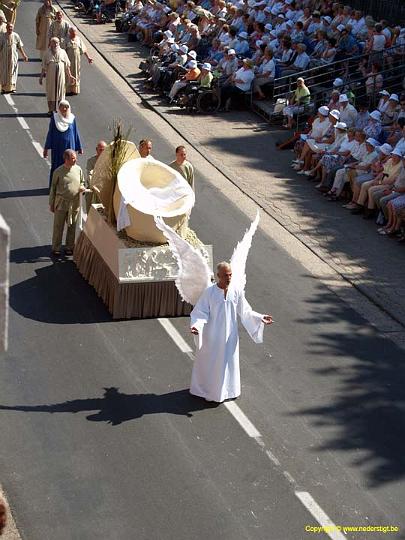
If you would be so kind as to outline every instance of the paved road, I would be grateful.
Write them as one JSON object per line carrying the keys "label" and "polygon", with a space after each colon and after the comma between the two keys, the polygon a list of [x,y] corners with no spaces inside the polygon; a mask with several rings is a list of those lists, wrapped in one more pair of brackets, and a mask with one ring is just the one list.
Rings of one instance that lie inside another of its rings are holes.
{"label": "paved road", "polygon": [[[225,406],[211,407],[187,394],[192,364],[156,320],[112,322],[103,305],[69,260],[54,264],[49,260],[51,218],[48,212],[46,192],[48,168],[33,146],[32,140],[43,143],[47,131],[46,102],[37,81],[39,62],[22,65],[15,105],[30,130],[17,121],[15,110],[3,96],[0,100],[0,210],[12,228],[10,350],[0,361],[0,479],[10,499],[22,537],[31,540],[95,539],[100,538],[149,540],[185,538],[299,540],[313,537],[304,526],[318,524],[295,493],[308,492],[335,524],[405,525],[403,513],[405,461],[404,424],[404,352],[378,334],[369,324],[316,280],[264,232],[256,234],[248,269],[248,297],[256,310],[271,311],[278,321],[266,334],[264,346],[254,346],[243,333],[241,351],[243,396],[237,403],[261,434],[260,445],[244,431]],[[118,116],[135,126],[135,140],[147,136],[154,140],[154,155],[163,161],[172,159],[173,143],[144,119],[108,80],[106,67],[100,64],[84,71],[83,95],[71,101],[89,157],[98,138],[109,138],[109,127]],[[198,170],[197,203],[191,223],[205,243],[213,242],[215,259],[227,259],[248,223],[242,213],[215,187],[213,180]],[[33,58],[32,20],[39,3],[27,1],[20,11],[17,28]],[[190,345],[186,318],[171,321]],[[361,533],[346,538],[366,538]],[[322,533],[315,538],[330,538]]]}

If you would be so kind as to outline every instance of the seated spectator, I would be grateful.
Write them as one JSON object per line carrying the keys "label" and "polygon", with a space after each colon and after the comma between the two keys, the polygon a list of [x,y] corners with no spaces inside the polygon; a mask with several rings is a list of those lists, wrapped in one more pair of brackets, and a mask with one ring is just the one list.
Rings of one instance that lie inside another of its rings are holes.
{"label": "seated spectator", "polygon": [[339,59],[348,58],[352,56],[359,55],[360,51],[359,45],[354,36],[348,29],[346,26],[340,33],[337,45],[337,51]]}
{"label": "seated spectator", "polygon": [[355,107],[349,103],[349,97],[345,94],[341,94],[339,97],[339,105],[338,109],[340,112],[340,121],[343,122],[350,128],[354,126],[357,118],[357,111]]}
{"label": "seated spectator", "polygon": [[339,100],[340,94],[339,90],[333,89],[331,93],[330,99],[328,103],[327,102],[327,106],[329,109],[330,110],[339,108]]}
{"label": "seated spectator", "polygon": [[388,100],[388,104],[385,108],[381,116],[381,123],[383,131],[387,134],[394,123],[398,112],[399,98],[397,94],[391,94]]}
{"label": "seated spectator", "polygon": [[275,74],[275,68],[276,70],[275,62],[273,59],[273,52],[267,46],[264,51],[264,55],[256,72],[256,75],[254,81],[254,90],[258,95],[259,99],[264,99],[265,95],[262,90],[262,88],[271,84],[274,82]]}
{"label": "seated spectator", "polygon": [[382,165],[381,169],[374,178],[361,184],[360,189],[358,189],[356,194],[353,198],[357,206],[353,209],[353,213],[364,213],[364,217],[368,219],[374,216],[376,211],[373,196],[373,191],[378,190],[376,191],[384,190],[386,186],[395,183],[395,178],[399,172],[401,164],[401,159],[396,153],[392,153],[392,147],[386,143],[380,147],[380,151],[389,159],[382,160]]}
{"label": "seated spectator", "polygon": [[366,95],[369,97],[373,97],[380,93],[383,86],[383,77],[381,73],[381,64],[374,62],[371,65],[371,69],[369,72],[365,67],[361,68],[363,75],[366,79],[365,83],[366,89]]}
{"label": "seated spectator", "polygon": [[368,102],[362,101],[358,103],[358,112],[355,123],[355,128],[359,130],[363,130],[367,124],[368,124],[370,115],[369,110],[369,106]]}
{"label": "seated spectator", "polygon": [[322,106],[318,108],[317,115],[312,124],[311,129],[308,134],[301,135],[301,139],[305,142],[300,149],[299,147],[299,154],[297,158],[292,161],[292,168],[296,170],[300,170],[304,164],[305,155],[308,151],[306,142],[309,140],[313,140],[320,143],[328,131],[331,125],[328,119],[329,110],[326,106]]}
{"label": "seated spectator", "polygon": [[291,33],[290,36],[292,43],[301,43],[303,42],[305,38],[305,34],[303,30],[303,24],[301,21],[297,21],[294,26],[294,28]]}
{"label": "seated spectator", "polygon": [[[349,164],[346,168],[347,179],[350,183],[352,187],[352,192],[355,193],[355,189],[353,192],[354,185],[358,177],[359,182],[369,180],[372,175],[372,165],[379,159],[379,155],[376,149],[379,145],[376,139],[370,137],[366,139],[366,148],[367,152],[361,161],[355,164]],[[353,197],[355,196],[354,194],[351,200],[348,204],[344,205],[344,207],[350,210],[355,209],[357,206]]]}
{"label": "seated spectator", "polygon": [[220,93],[220,99],[221,109],[230,110],[231,102],[233,97],[247,92],[250,90],[254,77],[253,64],[250,59],[244,58],[242,67],[237,70],[235,74],[231,76],[230,81],[221,88]]}
{"label": "seated spectator", "polygon": [[179,80],[175,81],[169,93],[169,98],[171,103],[174,101],[176,96],[179,91],[187,86],[188,82],[196,81],[200,75],[201,71],[197,66],[197,60],[190,60],[187,65],[188,69],[184,76],[182,76]]}
{"label": "seated spectator", "polygon": [[374,110],[369,116],[369,120],[367,124],[364,128],[364,131],[369,138],[377,139],[380,135],[382,130],[381,123],[381,114],[378,110]]}
{"label": "seated spectator", "polygon": [[250,50],[250,49],[248,41],[249,36],[248,36],[247,32],[241,32],[238,36],[238,40],[235,46],[234,47],[235,50],[237,55],[243,56],[247,56]]}
{"label": "seated spectator", "polygon": [[391,127],[387,135],[387,143],[388,143],[394,147],[395,147],[401,138],[402,136],[403,129],[405,125],[405,116],[403,117],[398,117],[397,119]]}
{"label": "seated spectator", "polygon": [[292,46],[296,48],[297,54],[292,64],[286,68],[281,70],[281,76],[289,76],[302,71],[306,70],[308,66],[311,58],[307,55],[306,50],[307,48],[305,44],[301,43]]}
{"label": "seated spectator", "polygon": [[388,102],[390,94],[387,90],[383,90],[379,92],[379,101],[377,106],[377,110],[382,114],[388,105]]}
{"label": "seated spectator", "polygon": [[[294,122],[294,116],[304,111],[305,106],[310,103],[310,91],[307,87],[303,78],[297,78],[297,87],[295,91],[291,97],[288,105],[283,110],[283,114],[286,118],[285,128],[292,129]],[[323,113],[322,117],[326,116]],[[328,112],[327,110],[326,115],[327,117]]]}

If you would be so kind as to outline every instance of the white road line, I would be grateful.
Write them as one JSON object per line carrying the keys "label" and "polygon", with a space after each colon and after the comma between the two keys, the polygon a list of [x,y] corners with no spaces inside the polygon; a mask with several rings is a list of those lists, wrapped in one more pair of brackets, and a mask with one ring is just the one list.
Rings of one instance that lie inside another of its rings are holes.
{"label": "white road line", "polygon": [[188,344],[179,333],[173,325],[169,319],[161,318],[157,319],[162,326],[170,337],[179,348],[182,352],[188,354],[193,352],[193,351]]}
{"label": "white road line", "polygon": [[[22,128],[28,135],[30,139],[33,146],[41,158],[43,159],[43,148],[41,144],[35,140],[32,134],[29,126],[23,117],[19,115],[18,109],[15,103],[10,94],[5,94],[4,96],[7,102],[12,108],[16,115],[16,119]],[[49,166],[50,166],[49,160],[46,160]]]}
{"label": "white road line", "polygon": [[[298,491],[293,491],[304,506],[324,529],[323,532],[333,540],[347,540],[345,536],[339,531],[336,526],[308,492]],[[259,431],[240,408],[233,400],[223,403],[226,408],[250,438],[254,439],[257,444],[264,450],[265,447],[262,436]],[[193,351],[174,326],[169,319],[161,318],[157,318],[158,321],[179,349],[193,360]],[[266,449],[265,452],[268,458],[279,468],[281,468],[281,464],[277,457],[269,450]],[[291,474],[287,471],[283,470],[282,472],[284,476],[291,485],[297,485]]]}
{"label": "white road line", "polygon": [[295,494],[301,502],[307,509],[321,526],[324,527],[323,531],[333,540],[347,540],[346,536],[341,533],[333,522],[316,502],[311,495],[307,492],[302,492],[296,491]]}
{"label": "white road line", "polygon": [[232,415],[243,429],[248,436],[256,440],[262,438],[261,434],[236,403],[232,401],[229,401],[224,403],[225,406]]}
{"label": "white road line", "polygon": [[8,104],[13,107],[15,106],[15,103],[10,94],[5,94],[5,98]]}
{"label": "white road line", "polygon": [[17,120],[21,126],[24,130],[30,130],[30,129],[27,123],[24,118],[20,117],[22,116],[17,116]]}

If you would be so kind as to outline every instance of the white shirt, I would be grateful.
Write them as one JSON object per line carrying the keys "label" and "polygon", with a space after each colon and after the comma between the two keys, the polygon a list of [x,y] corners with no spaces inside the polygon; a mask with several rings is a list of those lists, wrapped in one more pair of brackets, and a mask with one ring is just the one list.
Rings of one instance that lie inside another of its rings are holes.
{"label": "white shirt", "polygon": [[243,68],[240,68],[235,74],[235,80],[241,80],[244,82],[240,83],[235,83],[235,86],[244,92],[249,90],[251,85],[251,83],[254,78],[254,72],[250,69],[247,70]]}
{"label": "white shirt", "polygon": [[342,122],[346,123],[347,127],[349,128],[354,126],[357,116],[358,113],[354,106],[349,103],[348,103],[346,107],[345,108],[341,107],[340,110],[340,116],[339,121]]}
{"label": "white shirt", "polygon": [[372,51],[376,52],[383,51],[385,47],[386,42],[386,38],[384,34],[380,34],[378,35],[374,35],[373,38]]}
{"label": "white shirt", "polygon": [[306,69],[310,61],[310,57],[304,52],[301,52],[303,53],[298,54],[294,61],[293,66],[302,70]]}

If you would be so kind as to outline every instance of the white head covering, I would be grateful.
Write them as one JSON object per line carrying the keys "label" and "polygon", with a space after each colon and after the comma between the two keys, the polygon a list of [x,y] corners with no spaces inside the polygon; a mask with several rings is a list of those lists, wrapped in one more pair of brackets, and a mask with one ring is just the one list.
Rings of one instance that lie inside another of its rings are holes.
{"label": "white head covering", "polygon": [[371,118],[377,121],[381,121],[381,113],[377,110],[375,110],[371,112],[370,115]]}
{"label": "white head covering", "polygon": [[212,69],[212,67],[210,63],[206,62],[207,63],[203,63],[202,68],[203,69],[209,71],[213,70]]}
{"label": "white head covering", "polygon": [[326,106],[322,106],[318,108],[318,112],[323,116],[328,116],[329,112],[329,108]]}
{"label": "white head covering", "polygon": [[[58,111],[53,113],[53,117],[56,127],[59,132],[63,132],[67,131],[69,127],[74,121],[75,117],[71,111],[69,102],[66,100],[61,100],[58,105]],[[68,107],[67,117],[65,117],[60,113],[59,108],[62,104]]]}
{"label": "white head covering", "polygon": [[339,97],[339,102],[341,103],[348,102],[349,100],[346,94],[341,94]]}

